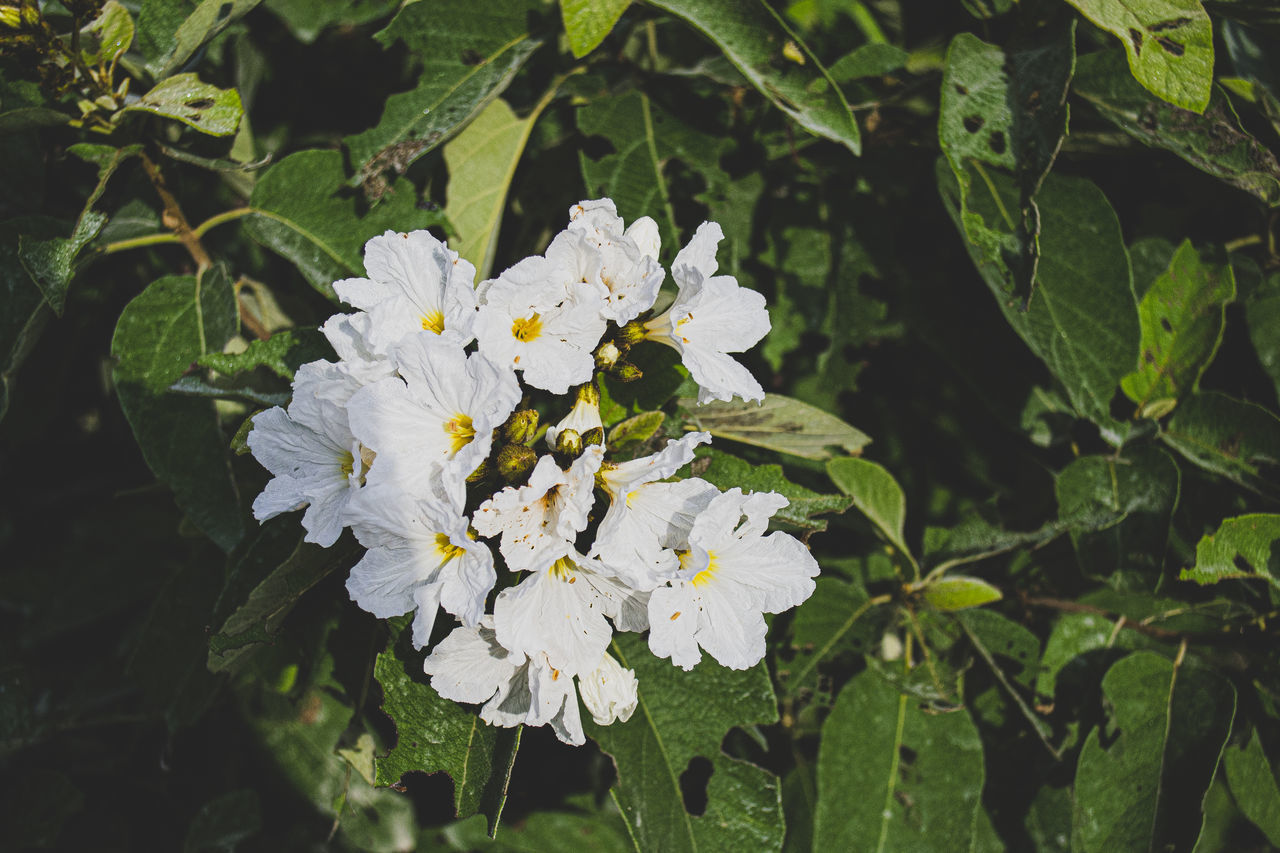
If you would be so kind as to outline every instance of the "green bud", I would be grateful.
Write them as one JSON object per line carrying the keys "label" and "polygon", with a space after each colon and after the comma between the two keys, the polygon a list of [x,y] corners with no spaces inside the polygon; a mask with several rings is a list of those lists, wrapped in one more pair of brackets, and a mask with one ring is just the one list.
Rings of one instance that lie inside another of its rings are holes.
{"label": "green bud", "polygon": [[598,369],[608,370],[614,366],[621,357],[622,354],[618,347],[611,341],[606,341],[597,348],[595,355],[595,364]]}
{"label": "green bud", "polygon": [[485,479],[492,473],[493,467],[489,460],[485,459],[481,463],[466,479],[467,483],[477,483]]}
{"label": "green bud", "polygon": [[504,481],[513,484],[524,480],[537,461],[537,454],[534,450],[519,444],[510,444],[505,446],[499,451],[496,464],[497,470]]}
{"label": "green bud", "polygon": [[643,374],[640,368],[630,363],[621,362],[616,364],[608,371],[608,376],[621,382],[630,382],[641,378]]}
{"label": "green bud", "polygon": [[583,438],[579,432],[569,427],[560,431],[557,437],[555,450],[559,454],[573,458],[580,456],[583,448]]}
{"label": "green bud", "polygon": [[581,440],[584,446],[595,445],[600,445],[604,444],[604,432],[603,427],[595,427],[581,434]]}
{"label": "green bud", "polygon": [[592,406],[598,407],[600,402],[600,394],[598,388],[594,380],[577,388],[576,395],[576,402]]}
{"label": "green bud", "polygon": [[537,431],[539,423],[539,416],[537,411],[533,409],[522,409],[514,412],[500,428],[500,435],[507,444],[526,445],[533,439]]}
{"label": "green bud", "polygon": [[618,343],[627,348],[645,340],[647,333],[644,324],[638,320],[634,320],[622,326],[619,330],[615,337]]}

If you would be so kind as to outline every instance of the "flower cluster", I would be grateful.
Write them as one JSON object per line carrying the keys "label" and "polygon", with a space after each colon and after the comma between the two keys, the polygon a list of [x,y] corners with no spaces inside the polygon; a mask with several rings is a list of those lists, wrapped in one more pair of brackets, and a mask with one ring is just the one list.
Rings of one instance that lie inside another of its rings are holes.
{"label": "flower cluster", "polygon": [[[639,374],[627,354],[646,339],[674,347],[699,388],[699,401],[764,398],[759,382],[729,354],[755,345],[770,328],[764,299],[716,270],[720,226],[705,222],[671,265],[677,294],[666,312],[652,310],[664,279],[656,224],[646,216],[625,229],[610,200],[579,203],[546,250],[475,286],[475,268],[426,231],[383,234],[365,245],[367,277],[335,282],[335,292],[357,312],[333,316],[322,328],[340,360],[307,363],[297,371],[291,404],[257,414],[247,443],[274,477],[252,506],[259,521],[302,507],[307,540],[329,547],[348,526],[367,550],[346,581],[352,600],[379,618],[413,613],[412,639],[425,648],[441,607],[462,623],[432,649],[423,666],[440,696],[482,705],[481,718],[498,726],[551,724],[562,741],[583,743],[579,697],[599,725],[629,718],[637,703],[637,678],[606,653],[614,631],[647,632],[652,653],[688,670],[707,653],[727,667],[749,668],[764,656],[765,614],[792,608],[813,593],[818,566],[803,544],[782,532],[765,535],[770,517],[788,502],[778,494],[721,490],[700,478],[670,480],[710,435],[694,431],[641,458],[617,460],[606,451],[599,402],[599,374],[626,381]],[[547,452],[537,453],[538,415],[533,388],[556,396],[569,413],[543,433]],[[510,573],[492,600],[500,564]]]}

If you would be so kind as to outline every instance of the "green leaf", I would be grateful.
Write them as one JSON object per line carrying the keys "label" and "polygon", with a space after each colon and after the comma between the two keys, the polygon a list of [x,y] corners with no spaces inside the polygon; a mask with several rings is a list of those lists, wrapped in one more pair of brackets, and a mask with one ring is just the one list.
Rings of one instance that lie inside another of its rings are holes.
{"label": "green leaf", "polygon": [[607,36],[631,2],[631,0],[560,0],[561,12],[571,51],[575,58],[581,58],[596,48]]}
{"label": "green leaf", "polygon": [[32,81],[20,80],[0,80],[0,135],[11,134],[43,127],[66,126],[70,120],[71,116],[50,107],[38,84]]}
{"label": "green leaf", "polygon": [[1087,456],[1078,458],[1059,473],[1056,484],[1060,521],[1087,515],[1115,518],[1115,522],[1098,529],[1083,527],[1072,529],[1071,535],[1080,568],[1088,577],[1108,580],[1113,584],[1150,588],[1159,576],[1174,510],[1179,497],[1180,472],[1170,456],[1158,447],[1140,446],[1125,451],[1123,456]]}
{"label": "green leaf", "polygon": [[795,122],[816,135],[838,142],[857,155],[862,151],[858,126],[840,89],[823,66],[809,49],[770,6],[757,0],[650,0],[651,4],[682,18],[712,40],[751,84]]}
{"label": "green leaf", "polygon": [[1265,278],[1262,283],[1246,302],[1245,311],[1251,341],[1261,364],[1274,383],[1278,398],[1280,398],[1280,335],[1276,335],[1274,330],[1280,327],[1280,274],[1273,273]]}
{"label": "green leaf", "polygon": [[1123,511],[1106,509],[1090,505],[1073,515],[1043,524],[1039,529],[1028,531],[1013,531],[988,521],[978,514],[968,516],[952,528],[927,528],[925,532],[924,555],[926,565],[932,569],[941,571],[1019,549],[1034,549],[1043,546],[1067,531],[1091,531],[1109,527],[1123,518]]}
{"label": "green leaf", "polygon": [[171,489],[178,504],[192,522],[227,552],[244,536],[243,513],[229,463],[225,440],[212,402],[167,395],[167,388],[186,372],[199,356],[222,347],[236,332],[237,314],[233,289],[225,270],[216,266],[197,276],[168,276],[155,281],[127,305],[117,322],[110,350],[116,361],[112,376],[120,403],[148,466]]}
{"label": "green leaf", "polygon": [[1280,550],[1272,557],[1273,545],[1280,537],[1280,514],[1251,514],[1224,519],[1215,533],[1202,536],[1196,548],[1196,562],[1195,567],[1181,570],[1180,579],[1194,581],[1202,585],[1212,584],[1228,578],[1262,578],[1280,590]]}
{"label": "green leaf", "polygon": [[143,0],[137,22],[137,47],[146,59],[146,69],[154,79],[162,80],[186,64],[202,46],[257,5],[259,0]]}
{"label": "green leaf", "polygon": [[[1116,427],[1110,416],[1110,403],[1119,381],[1137,363],[1140,333],[1127,253],[1116,215],[1099,189],[1087,180],[1048,175],[1037,197],[1041,211],[1040,262],[1029,306],[1024,312],[1016,300],[1010,302],[1002,271],[970,243],[968,251],[999,303],[1007,321],[1064,385],[1074,409],[1104,428],[1104,437],[1116,441]],[[988,222],[998,211],[1016,204],[1017,194],[1010,180],[997,173],[984,173],[986,194],[975,191],[970,199]],[[954,220],[958,216],[959,206],[953,177],[939,165],[939,184]]]}
{"label": "green leaf", "polygon": [[1203,114],[1154,98],[1134,82],[1118,52],[1107,51],[1091,54],[1080,59],[1072,90],[1094,105],[1103,117],[1144,144],[1168,150],[1202,171],[1249,193],[1272,206],[1280,205],[1280,164],[1269,149],[1244,129],[1228,98],[1216,85]]}
{"label": "green leaf", "polygon": [[240,96],[236,89],[222,89],[200,81],[197,74],[190,72],[166,78],[135,102],[123,108],[120,112],[138,111],[147,112],[179,121],[204,133],[214,136],[227,136],[236,132],[243,112]]}
{"label": "green leaf", "polygon": [[714,436],[815,460],[827,460],[843,453],[856,454],[871,442],[870,438],[841,419],[807,403],[777,394],[766,394],[763,403],[737,401],[725,402],[715,401],[699,407],[695,398],[679,398],[676,403],[687,413],[689,421],[698,429],[708,431]]}
{"label": "green leaf", "polygon": [[[944,153],[959,186],[959,221],[978,264],[990,264],[1003,272],[1005,290],[1024,304],[1030,299],[1039,264],[1041,219],[1036,195],[1057,154],[1067,128],[1068,112],[1065,101],[1074,66],[1074,22],[1065,27],[1050,27],[1035,42],[1017,46],[1008,52],[964,32],[956,36],[949,47],[941,92],[938,132]],[[999,218],[983,215],[982,208],[971,203],[974,179],[987,175],[984,165],[1013,175],[1018,194],[1016,210],[999,206]]]}
{"label": "green leaf", "polygon": [[96,19],[82,29],[82,33],[91,34],[98,42],[96,51],[87,55],[88,62],[109,64],[113,63],[128,50],[134,39],[135,29],[133,19],[128,10],[117,0],[107,0]]}
{"label": "green leaf", "polygon": [[1003,596],[1000,590],[984,580],[975,577],[960,575],[947,575],[925,584],[922,593],[924,599],[932,606],[940,610],[950,612],[977,607],[1000,600]]}
{"label": "green leaf", "polygon": [[1280,419],[1263,407],[1216,392],[1201,392],[1184,399],[1160,438],[1194,463],[1260,494],[1274,495],[1279,492],[1276,475],[1280,465]]}
{"label": "green leaf", "polygon": [[391,13],[399,5],[397,0],[358,0],[346,3],[333,3],[328,0],[264,0],[263,7],[281,19],[296,39],[305,44],[312,44],[325,28],[355,26],[373,21]]}
{"label": "green leaf", "polygon": [[853,500],[853,504],[870,520],[886,539],[905,555],[910,556],[910,551],[904,540],[905,506],[905,495],[896,480],[885,468],[874,462],[860,458],[846,457],[832,460],[827,463],[827,473],[835,485]]}
{"label": "green leaf", "polygon": [[[770,772],[723,754],[720,744],[729,730],[736,726],[772,723],[778,719],[777,705],[764,663],[743,671],[729,670],[706,658],[688,673],[652,656],[643,640],[634,634],[616,635],[612,651],[622,665],[635,670],[640,686],[639,705],[629,721],[602,727],[584,719],[586,731],[613,760],[619,774],[613,792],[637,850],[671,851],[777,849],[782,844],[784,823],[778,779]],[[685,810],[680,779],[697,756],[709,761],[713,770],[706,791],[706,812],[695,817]]]}
{"label": "green leaf", "polygon": [[618,423],[609,431],[606,444],[611,454],[629,449],[648,441],[661,427],[665,419],[665,414],[660,411],[647,411],[626,419]]}
{"label": "green leaf", "polygon": [[504,825],[500,838],[489,838],[484,818],[473,817],[444,827],[439,834],[449,844],[448,849],[465,853],[533,853],[560,849],[571,840],[575,853],[633,853],[634,849],[621,817],[615,812],[602,810],[598,812],[537,810],[523,816],[516,825]]}
{"label": "green leaf", "polygon": [[197,359],[198,365],[211,368],[226,375],[233,375],[264,367],[283,379],[292,380],[297,368],[303,363],[324,358],[326,346],[311,335],[294,330],[278,331],[266,340],[252,339],[243,351],[236,353],[210,352]]}
{"label": "green leaf", "polygon": [[477,282],[489,278],[496,254],[499,231],[506,205],[506,198],[518,164],[537,118],[550,101],[553,92],[549,92],[526,118],[518,118],[504,100],[498,98],[489,103],[455,139],[445,146],[443,156],[449,171],[448,198],[444,213],[458,236],[451,247],[477,267]]}
{"label": "green leaf", "polygon": [[1124,46],[1131,72],[1140,83],[1158,97],[1175,105],[1198,113],[1203,112],[1209,103],[1214,63],[1213,31],[1210,19],[1199,0],[1067,0],[1092,22],[1119,38]]}
{"label": "green leaf", "polygon": [[803,530],[826,530],[826,521],[813,519],[813,515],[844,512],[853,502],[847,497],[818,493],[789,481],[779,465],[754,465],[744,460],[721,451],[703,447],[696,451],[697,460],[709,459],[710,463],[700,471],[699,476],[722,489],[738,487],[746,491],[775,491],[787,498],[790,503],[775,514],[773,519]]}
{"label": "green leaf", "polygon": [[64,232],[65,224],[45,217],[30,217],[0,222],[0,420],[5,416],[18,370],[38,338],[49,315],[44,295],[20,261],[20,242],[24,236],[38,240],[57,239],[53,236]]}
{"label": "green leaf", "polygon": [[1073,848],[1082,851],[1186,849],[1199,834],[1203,818],[1202,805],[1230,731],[1237,701],[1232,684],[1210,671],[1185,665],[1181,667],[1154,653],[1138,651],[1112,665],[1101,683],[1112,716],[1104,737],[1101,728],[1090,732],[1078,759],[1075,789]]}
{"label": "green leaf", "polygon": [[407,232],[440,222],[438,214],[417,209],[414,188],[406,181],[397,181],[393,192],[362,216],[357,195],[346,187],[340,151],[307,150],[290,155],[266,171],[258,180],[249,203],[254,212],[245,218],[246,231],[256,240],[291,261],[315,289],[336,302],[332,284],[335,280],[364,274],[362,251],[367,240],[389,229]]}
{"label": "green leaf", "polygon": [[719,160],[727,145],[727,140],[700,132],[654,103],[642,91],[632,90],[620,95],[606,94],[577,111],[577,127],[587,137],[603,137],[613,149],[596,160],[580,151],[579,159],[588,197],[609,197],[615,202],[620,216],[629,223],[642,216],[651,216],[658,224],[662,242],[669,252],[681,241],[672,203],[673,190],[680,188],[669,183],[672,159],[678,160],[699,173],[707,182],[709,190],[718,190],[728,183],[728,176],[720,169]]}
{"label": "green leaf", "polygon": [[966,710],[931,714],[876,673],[868,669],[845,685],[823,727],[818,756],[818,800],[815,817],[814,850],[969,850],[975,832],[985,771],[981,740]]}
{"label": "green leaf", "polygon": [[453,780],[456,815],[464,818],[479,812],[488,816],[490,836],[496,830],[522,729],[499,729],[482,722],[475,713],[439,696],[422,673],[422,654],[411,650],[407,629],[398,638],[393,636],[386,649],[378,654],[374,666],[374,676],[384,690],[382,708],[397,729],[397,743],[384,757],[375,757],[375,777],[377,786],[397,785],[407,773],[445,771]]}
{"label": "green leaf", "polygon": [[868,596],[861,584],[850,584],[825,575],[817,578],[815,592],[796,609],[792,624],[791,645],[796,654],[786,666],[779,662],[777,674],[780,686],[787,695],[795,696],[801,690],[814,688],[820,666],[842,653],[861,653],[875,641],[873,620],[864,618],[868,610]]}
{"label": "green leaf", "polygon": [[[245,657],[263,644],[270,644],[284,619],[305,593],[332,572],[351,568],[363,551],[350,535],[345,535],[332,547],[324,548],[309,542],[300,542],[287,559],[271,570],[249,593],[244,602],[232,610],[209,640],[208,668],[215,673],[235,669]],[[260,547],[274,553],[280,541],[274,538],[261,540]],[[250,551],[245,560],[254,560],[254,552]],[[220,601],[219,610],[226,606]]]}
{"label": "green leaf", "polygon": [[1223,755],[1225,774],[1233,796],[1240,809],[1267,837],[1273,846],[1280,847],[1280,787],[1260,741],[1257,730],[1252,733],[1248,744],[1243,747],[1228,748]]}
{"label": "green leaf", "polygon": [[386,49],[401,41],[409,54],[422,60],[422,68],[415,88],[389,96],[377,125],[344,140],[359,179],[368,186],[377,186],[382,172],[390,168],[402,173],[412,162],[452,136],[506,88],[517,71],[542,42],[529,32],[529,20],[542,5],[534,0],[513,0],[479,5],[469,0],[441,0],[404,6],[388,26],[375,36]]}

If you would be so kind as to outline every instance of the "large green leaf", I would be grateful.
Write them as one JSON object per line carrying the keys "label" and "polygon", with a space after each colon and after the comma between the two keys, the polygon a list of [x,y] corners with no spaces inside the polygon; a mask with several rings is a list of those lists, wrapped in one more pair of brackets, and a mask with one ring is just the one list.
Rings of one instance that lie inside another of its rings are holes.
{"label": "large green leaf", "polygon": [[71,116],[50,107],[38,84],[32,81],[0,79],[0,135],[10,134],[42,127],[66,126],[70,120]]}
{"label": "large green leaf", "polygon": [[205,269],[200,276],[168,276],[155,281],[127,305],[118,320],[110,349],[116,361],[112,376],[120,403],[148,466],[171,489],[178,504],[192,522],[227,552],[244,536],[244,516],[230,466],[225,440],[212,402],[169,395],[166,390],[204,353],[221,349],[237,330],[238,319],[232,285],[223,267]]}
{"label": "large green leaf", "polygon": [[1280,418],[1262,406],[1235,399],[1219,392],[1201,392],[1183,400],[1161,436],[1164,441],[1194,463],[1256,492],[1272,495],[1280,493],[1277,477],[1280,466]]}
{"label": "large green leaf", "polygon": [[708,431],[714,436],[815,460],[826,460],[838,455],[859,453],[872,439],[839,418],[821,409],[783,395],[766,394],[763,403],[738,401],[724,402],[717,401],[699,406],[694,398],[680,398],[676,403],[687,412],[689,421],[698,429]]}
{"label": "large green leaf", "polygon": [[1089,577],[1108,580],[1113,584],[1149,589],[1159,577],[1173,513],[1179,497],[1180,473],[1170,456],[1160,448],[1144,445],[1114,456],[1087,456],[1078,458],[1058,474],[1056,488],[1060,519],[1064,520],[1088,514],[1114,517],[1115,522],[1099,529],[1073,528],[1071,535],[1080,568]]}
{"label": "large green leaf", "polygon": [[862,151],[858,127],[842,92],[820,62],[769,5],[759,0],[648,0],[652,4],[684,19],[711,39],[740,72],[764,95],[795,122],[811,132],[844,145],[856,155]]}
{"label": "large green leaf", "polygon": [[550,99],[550,92],[529,115],[519,119],[503,99],[495,99],[452,141],[444,147],[444,159],[449,171],[448,198],[444,213],[458,236],[452,248],[477,267],[477,280],[488,279],[495,258],[500,225],[506,205],[506,199],[516,168],[537,118]]}
{"label": "large green leaf", "polygon": [[[1100,190],[1088,180],[1048,175],[1037,197],[1041,211],[1040,262],[1029,305],[1025,311],[1017,300],[1009,299],[1002,271],[970,243],[969,253],[997,299],[1008,322],[1065,387],[1074,409],[1104,427],[1104,437],[1115,442],[1117,428],[1110,416],[1110,403],[1119,381],[1138,361],[1140,331],[1127,253],[1116,215]],[[972,207],[980,211],[986,221],[1017,202],[1017,192],[1010,179],[990,171],[983,183],[986,192],[975,191],[971,197]],[[953,218],[958,218],[959,206],[954,176],[939,163],[939,182]]]}
{"label": "large green leaf", "polygon": [[826,522],[812,516],[828,513],[842,513],[853,502],[845,496],[818,493],[789,481],[779,465],[753,465],[742,459],[712,448],[699,448],[696,452],[697,460],[710,459],[709,463],[698,463],[699,476],[722,489],[737,487],[747,491],[772,491],[780,493],[789,500],[789,504],[774,515],[774,520],[802,530],[826,530]]}
{"label": "large green leaf", "polygon": [[1112,665],[1101,683],[1112,716],[1106,730],[1094,729],[1085,742],[1078,759],[1075,792],[1073,848],[1081,851],[1152,850],[1190,850],[1199,834],[1203,817],[1202,804],[1229,734],[1236,707],[1235,691],[1230,683],[1208,670],[1186,665],[1179,667],[1155,653],[1138,651]]}
{"label": "large green leaf", "polygon": [[1249,193],[1272,206],[1280,204],[1280,165],[1272,152],[1243,128],[1228,98],[1216,86],[1203,114],[1179,107],[1153,97],[1133,80],[1118,52],[1109,51],[1091,54],[1080,59],[1071,89],[1096,107],[1102,116],[1145,144],[1166,149],[1199,169]]}
{"label": "large green leaf", "polygon": [[[938,131],[944,153],[959,186],[960,223],[974,252],[1003,272],[1006,290],[1025,304],[1034,286],[1039,258],[1040,210],[1034,198],[1058,151],[1067,128],[1068,114],[1065,100],[1075,61],[1073,24],[1049,27],[1034,41],[1003,50],[964,32],[956,36],[950,46],[941,90]],[[1013,175],[1018,194],[1017,209],[1000,208],[998,217],[985,216],[969,202],[975,183],[990,167]]]}
{"label": "large green leaf", "polygon": [[334,3],[329,0],[265,0],[262,5],[282,20],[297,39],[306,44],[314,42],[321,32],[328,27],[351,26],[370,22],[389,14],[399,5],[397,0],[350,0],[344,3]]}
{"label": "large green leaf", "polygon": [[827,463],[827,473],[839,489],[853,499],[853,503],[875,526],[888,541],[909,557],[910,551],[904,540],[905,508],[905,495],[894,477],[880,465],[869,460],[851,457],[841,457]]}
{"label": "large green leaf", "polygon": [[377,655],[373,674],[383,690],[382,708],[397,729],[396,743],[385,756],[375,758],[375,781],[380,786],[397,785],[407,773],[445,771],[454,782],[454,803],[458,818],[480,813],[487,815],[491,836],[497,827],[520,737],[520,729],[499,729],[482,722],[475,713],[439,696],[422,673],[422,655],[411,648],[406,630]]}
{"label": "large green leaf", "polygon": [[1192,568],[1182,570],[1180,579],[1194,581],[1203,585],[1230,578],[1262,578],[1280,590],[1280,550],[1276,550],[1273,557],[1273,545],[1280,537],[1280,514],[1251,514],[1224,519],[1215,532],[1202,537],[1196,547],[1196,565]]}
{"label": "large green leaf", "polygon": [[727,140],[702,133],[656,104],[643,91],[633,90],[621,95],[604,94],[576,112],[579,131],[589,137],[603,137],[613,149],[597,158],[590,156],[588,147],[578,155],[588,196],[612,198],[620,215],[628,222],[642,216],[651,216],[657,223],[667,253],[674,254],[680,236],[672,205],[673,186],[669,182],[672,159],[678,160],[704,177],[711,191],[728,185],[728,177],[720,169],[719,160],[727,145]]}
{"label": "large green leaf", "polygon": [[1214,63],[1213,31],[1209,17],[1199,0],[1067,0],[1089,19],[1121,40],[1133,75],[1143,86],[1162,99],[1187,110],[1203,112],[1209,103]]}
{"label": "large green leaf", "polygon": [[391,168],[401,173],[412,162],[452,136],[508,85],[515,74],[541,42],[530,33],[529,20],[543,5],[533,0],[492,0],[478,4],[472,0],[441,0],[404,6],[387,27],[375,36],[388,49],[399,41],[422,65],[415,88],[389,96],[377,125],[344,140],[359,179],[376,186],[382,172]]}
{"label": "large green leaf", "polygon": [[983,748],[976,728],[965,709],[940,714],[922,707],[870,669],[846,683],[823,727],[818,756],[818,796],[814,834],[814,850],[971,850],[984,780]]}
{"label": "large green leaf", "polygon": [[82,34],[90,34],[97,43],[87,57],[89,62],[96,63],[111,64],[129,49],[133,41],[135,33],[135,24],[129,11],[117,0],[107,0],[97,17],[82,29]]}
{"label": "large green leaf", "polygon": [[[1096,662],[1086,656],[1110,663],[1129,650],[1153,645],[1138,632],[1120,630],[1112,619],[1102,613],[1080,612],[1066,612],[1057,618],[1046,642],[1035,682],[1036,694],[1047,701],[1053,701],[1060,682],[1073,685],[1084,681],[1095,687],[1104,672],[1100,667],[1093,679],[1083,675],[1077,678],[1072,668],[1087,672],[1087,666]],[[1073,701],[1079,697],[1072,695]]]}
{"label": "large green leaf", "polygon": [[[602,727],[584,719],[586,731],[614,761],[619,776],[613,792],[637,850],[685,851],[708,850],[776,850],[782,845],[784,826],[779,781],[773,774],[747,762],[728,757],[719,748],[730,728],[775,722],[779,716],[768,673],[763,663],[744,671],[729,670],[706,658],[688,673],[652,655],[643,640],[631,633],[617,636],[612,650],[623,666],[634,669],[639,683],[639,704],[629,721]],[[707,785],[705,812],[697,816],[687,812],[682,795],[681,777],[697,757],[709,762],[713,771]]]}
{"label": "large green leaf", "polygon": [[630,4],[632,0],[560,0],[561,12],[571,51],[576,58],[581,58],[598,46],[609,33]]}
{"label": "large green leaf", "polygon": [[1280,847],[1280,785],[1255,730],[1246,746],[1229,748],[1224,753],[1223,762],[1227,780],[1233,796],[1241,811],[1260,829],[1264,832],[1273,846]]}
{"label": "large green leaf", "polygon": [[440,222],[439,213],[417,209],[414,188],[406,181],[397,181],[392,192],[363,216],[357,193],[346,187],[340,151],[307,150],[290,155],[265,172],[257,181],[249,204],[254,212],[245,218],[245,228],[253,238],[292,261],[313,287],[335,301],[332,284],[335,280],[364,274],[362,251],[367,240],[389,229],[406,232]]}
{"label": "large green leaf", "polygon": [[146,58],[146,70],[157,80],[161,80],[187,64],[200,47],[256,6],[261,0],[143,0],[137,22],[137,47]]}
{"label": "large green leaf", "polygon": [[240,96],[236,89],[222,89],[201,81],[196,73],[183,73],[166,78],[135,102],[125,107],[121,112],[142,111],[179,121],[204,133],[214,136],[227,136],[236,133],[243,111]]}

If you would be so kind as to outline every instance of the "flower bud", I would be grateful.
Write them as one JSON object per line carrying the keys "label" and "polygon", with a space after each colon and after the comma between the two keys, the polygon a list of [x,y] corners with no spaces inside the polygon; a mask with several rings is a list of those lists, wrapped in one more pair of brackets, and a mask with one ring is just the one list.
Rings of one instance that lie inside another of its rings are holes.
{"label": "flower bud", "polygon": [[526,445],[532,440],[537,431],[540,417],[535,409],[522,409],[514,412],[500,428],[500,433],[502,440],[509,444]]}
{"label": "flower bud", "polygon": [[584,446],[595,445],[600,445],[604,444],[604,431],[602,426],[585,431],[581,435],[581,439]]}
{"label": "flower bud", "polygon": [[606,341],[597,348],[595,355],[595,364],[597,368],[607,370],[611,368],[615,365],[622,354],[618,347],[611,341]]}
{"label": "flower bud", "polygon": [[642,341],[646,338],[646,330],[644,324],[637,320],[634,320],[623,325],[615,336],[615,340],[624,348],[628,348]]}
{"label": "flower bud", "polygon": [[511,444],[503,447],[498,453],[496,465],[498,473],[504,481],[513,484],[524,480],[537,461],[537,453],[528,447],[517,444]]}
{"label": "flower bud", "polygon": [[558,437],[563,430],[575,430],[582,435],[595,428],[603,426],[599,405],[600,395],[594,381],[580,386],[577,390],[575,403],[569,414],[554,426],[550,426],[546,432],[546,444],[554,450],[558,448]]}
{"label": "flower bud", "polygon": [[557,439],[555,449],[557,453],[570,457],[576,458],[581,454],[583,447],[583,442],[581,434],[577,430],[571,429],[564,429],[559,432]]}
{"label": "flower bud", "polygon": [[480,464],[471,474],[467,476],[466,482],[471,483],[477,483],[485,479],[492,473],[493,467],[489,460],[485,459]]}
{"label": "flower bud", "polygon": [[643,374],[641,370],[635,364],[620,362],[607,371],[610,377],[621,382],[630,382],[641,378]]}

